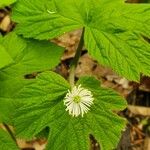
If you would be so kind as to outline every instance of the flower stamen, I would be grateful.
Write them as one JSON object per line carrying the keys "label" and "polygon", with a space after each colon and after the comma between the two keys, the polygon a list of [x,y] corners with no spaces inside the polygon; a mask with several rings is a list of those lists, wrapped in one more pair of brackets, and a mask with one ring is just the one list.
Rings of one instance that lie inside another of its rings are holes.
{"label": "flower stamen", "polygon": [[81,101],[81,97],[79,96],[75,96],[73,100],[75,103],[79,103]]}

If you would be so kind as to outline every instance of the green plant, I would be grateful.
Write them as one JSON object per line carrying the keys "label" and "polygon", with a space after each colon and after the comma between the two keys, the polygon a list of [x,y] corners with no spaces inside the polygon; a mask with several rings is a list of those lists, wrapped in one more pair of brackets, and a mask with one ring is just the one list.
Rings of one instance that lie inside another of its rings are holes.
{"label": "green plant", "polygon": [[0,2],[0,8],[6,6],[7,6],[14,3],[15,2],[17,1],[15,0],[3,0],[1,1]]}
{"label": "green plant", "polygon": [[[150,37],[150,4],[132,4],[126,3],[121,0],[61,0],[18,0],[13,9],[12,19],[18,24],[15,30],[16,33],[11,33],[5,37],[0,37],[0,53],[5,59],[0,59],[0,87],[1,85],[0,94],[0,119],[2,123],[13,125],[15,129],[17,137],[25,138],[29,140],[39,135],[48,127],[50,130],[47,136],[48,141],[47,148],[49,150],[63,149],[70,150],[80,149],[85,150],[89,149],[89,135],[92,134],[100,144],[101,149],[108,150],[115,148],[121,135],[121,131],[125,129],[126,120],[116,115],[113,111],[123,110],[126,106],[125,100],[115,92],[110,89],[103,88],[98,80],[93,77],[86,76],[81,78],[75,83],[75,71],[84,45],[87,49],[89,54],[101,64],[112,68],[119,75],[123,76],[130,80],[139,81],[141,73],[145,75],[150,75],[150,51],[149,44],[143,37]],[[70,66],[70,71],[68,81],[56,73],[47,70],[54,68],[59,62],[63,49],[49,42],[43,41],[55,38],[65,33],[77,29],[82,29],[82,35],[74,58]],[[39,74],[33,79],[25,79],[24,76],[35,72]],[[18,36],[23,34],[23,37]]]}

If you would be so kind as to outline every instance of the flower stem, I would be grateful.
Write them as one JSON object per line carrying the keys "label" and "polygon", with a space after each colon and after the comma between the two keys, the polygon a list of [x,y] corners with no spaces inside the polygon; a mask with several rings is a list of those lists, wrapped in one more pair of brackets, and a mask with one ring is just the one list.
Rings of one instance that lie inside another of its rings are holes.
{"label": "flower stem", "polygon": [[18,146],[16,138],[10,128],[7,124],[3,123],[3,125],[9,134],[16,144]]}
{"label": "flower stem", "polygon": [[85,29],[83,28],[82,34],[80,40],[79,45],[78,43],[78,48],[77,48],[75,56],[72,61],[70,67],[69,78],[69,82],[73,88],[74,85],[75,79],[75,71],[78,64],[79,59],[81,55],[82,49],[84,45],[84,33]]}

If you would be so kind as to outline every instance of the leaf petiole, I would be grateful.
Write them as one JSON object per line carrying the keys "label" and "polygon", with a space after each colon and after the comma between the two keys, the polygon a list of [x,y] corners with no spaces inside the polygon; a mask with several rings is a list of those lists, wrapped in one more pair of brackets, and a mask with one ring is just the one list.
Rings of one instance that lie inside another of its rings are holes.
{"label": "leaf petiole", "polygon": [[69,77],[69,82],[72,87],[74,86],[75,78],[75,72],[79,59],[81,55],[82,49],[84,45],[84,36],[85,28],[83,28],[81,37],[77,48],[75,56],[72,61],[70,66]]}

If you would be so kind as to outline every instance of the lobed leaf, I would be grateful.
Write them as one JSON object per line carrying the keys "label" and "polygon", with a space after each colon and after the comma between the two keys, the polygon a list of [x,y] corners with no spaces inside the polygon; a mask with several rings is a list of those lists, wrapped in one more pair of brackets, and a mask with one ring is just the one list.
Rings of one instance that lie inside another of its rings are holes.
{"label": "lobed leaf", "polygon": [[27,0],[19,0],[17,4],[15,5],[13,13],[13,19],[18,23],[17,32],[24,35],[26,37],[31,37],[37,39],[49,39],[57,37],[62,34],[76,29],[85,28],[85,46],[88,50],[91,56],[103,65],[110,67],[120,75],[125,77],[130,80],[139,81],[141,73],[148,76],[150,75],[150,48],[148,42],[145,41],[143,37],[150,37],[150,4],[132,4],[126,3],[122,0],[114,0],[116,1],[108,0],[65,0],[61,1],[57,0],[45,0],[41,2],[40,0],[31,0],[30,2]]}
{"label": "lobed leaf", "polygon": [[60,58],[64,50],[64,49],[59,47],[52,43],[44,41],[38,42],[40,41],[32,40],[26,40],[19,37],[14,33],[12,33],[5,37],[4,37],[3,41],[1,41],[2,44],[5,48],[14,61],[13,64],[10,65],[1,70],[1,75],[3,74],[10,76],[13,72],[13,76],[23,76],[26,74],[43,71],[54,68],[60,61]]}
{"label": "lobed leaf", "polygon": [[[24,76],[28,74],[44,71],[49,69],[53,69],[59,62],[64,49],[49,42],[43,41],[40,42],[35,40],[26,40],[18,36],[14,33],[11,33],[6,36],[0,40],[0,44],[4,47],[6,51],[9,55],[12,60],[12,63],[0,69],[0,86],[3,88],[0,88],[0,106],[2,109],[0,111],[1,120],[5,121],[9,121],[12,111],[13,111],[11,102],[12,104],[14,97],[15,93],[16,95],[20,90],[20,89],[24,87],[25,84],[29,84],[33,81],[29,80],[26,80]],[[3,56],[2,61],[4,58]]]}
{"label": "lobed leaf", "polygon": [[[82,84],[83,87],[89,89],[92,93],[95,99],[90,111],[82,117],[74,117],[70,116],[68,112],[66,112],[65,107],[63,100],[70,86],[63,78],[56,74],[51,72],[46,72],[48,73],[43,73],[38,76],[33,85],[27,86],[17,95],[14,97],[27,102],[27,103],[17,109],[14,116],[14,120],[17,134],[20,137],[28,138],[30,139],[37,135],[41,131],[47,127],[49,127],[50,131],[48,140],[47,149],[56,150],[64,149],[68,150],[72,149],[73,150],[79,149],[80,150],[85,150],[89,149],[90,143],[89,135],[92,134],[97,139],[101,146],[101,149],[106,150],[110,150],[116,146],[118,142],[121,135],[121,131],[125,128],[125,120],[119,117],[111,111],[114,110],[123,110],[126,106],[126,102],[115,92],[111,90],[104,89],[99,86],[99,81],[91,77],[85,77],[81,78],[77,84]],[[55,78],[55,80],[52,79]]]}

